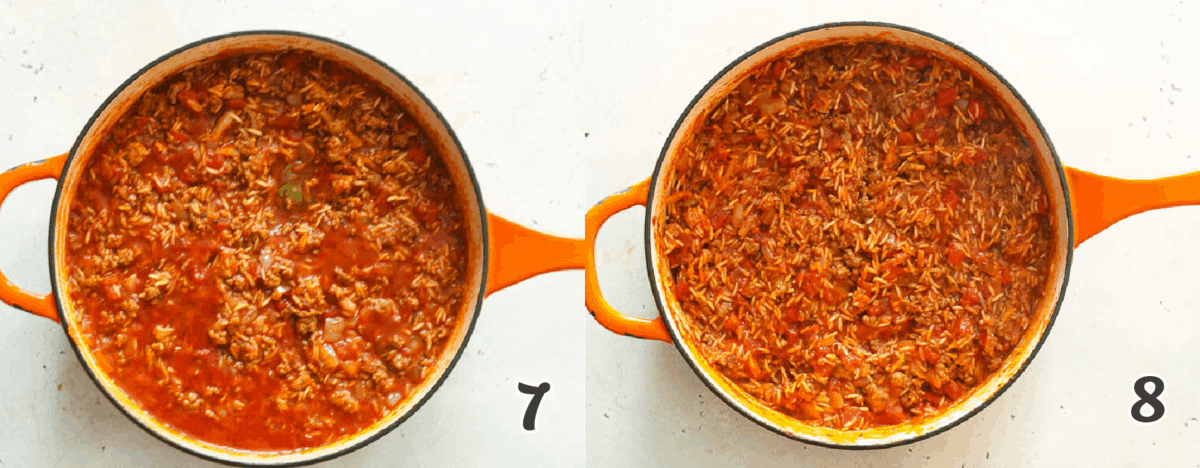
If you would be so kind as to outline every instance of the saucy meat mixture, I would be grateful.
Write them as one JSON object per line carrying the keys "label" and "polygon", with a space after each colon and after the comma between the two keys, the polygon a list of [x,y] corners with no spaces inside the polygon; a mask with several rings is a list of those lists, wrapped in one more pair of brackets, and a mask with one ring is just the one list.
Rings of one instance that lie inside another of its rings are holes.
{"label": "saucy meat mixture", "polygon": [[657,231],[659,253],[667,263],[666,285],[681,309],[683,333],[714,368],[764,404],[812,425],[851,430],[891,425],[933,413],[952,404],[999,367],[1023,335],[1046,284],[1054,238],[1048,194],[1031,149],[997,100],[968,72],[936,56],[879,42],[824,47],[774,60],[752,72],[706,116],[675,157],[666,187],[665,218]]}
{"label": "saucy meat mixture", "polygon": [[69,298],[85,345],[92,350],[100,369],[153,417],[201,441],[250,451],[289,451],[318,446],[349,436],[377,421],[406,400],[432,371],[460,315],[468,256],[462,212],[451,179],[431,144],[397,101],[372,82],[342,66],[304,53],[243,55],[203,64],[179,73],[142,96],[97,147],[84,172],[72,206],[68,234]]}

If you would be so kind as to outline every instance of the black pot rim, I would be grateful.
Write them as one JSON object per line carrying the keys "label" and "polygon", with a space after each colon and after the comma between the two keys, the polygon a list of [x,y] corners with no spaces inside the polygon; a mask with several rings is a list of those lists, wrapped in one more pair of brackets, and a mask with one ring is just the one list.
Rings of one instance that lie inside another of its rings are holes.
{"label": "black pot rim", "polygon": [[[389,433],[419,410],[442,385],[462,355],[474,330],[486,292],[489,252],[487,215],[479,183],[461,142],[444,116],[425,95],[410,80],[386,63],[371,54],[338,40],[303,32],[284,30],[248,30],[225,33],[200,39],[172,50],[147,64],[127,79],[108,96],[83,127],[72,146],[63,166],[51,205],[49,229],[49,262],[52,294],[60,323],[77,358],[100,391],[130,420],[156,438],[182,451],[204,459],[228,465],[250,467],[287,467],[308,465],[333,459],[355,451]],[[205,44],[241,36],[291,36],[320,41],[351,51],[380,66],[411,88],[419,99],[431,108],[438,123],[444,127],[462,157],[470,183],[478,204],[481,232],[480,266],[483,272],[475,304],[470,308],[472,312],[463,340],[442,375],[430,386],[428,391],[404,414],[388,425],[370,436],[338,450],[321,456],[287,463],[274,463],[265,458],[263,463],[225,459],[212,456],[192,446],[178,443],[163,436],[134,417],[101,383],[97,370],[88,365],[82,353],[81,347],[71,336],[64,307],[66,303],[57,280],[58,272],[55,256],[56,248],[57,214],[63,191],[62,179],[69,171],[83,139],[101,115],[118,96],[123,91],[141,76],[161,63],[181,53]]]}
{"label": "black pot rim", "polygon": [[[775,433],[807,444],[843,450],[872,450],[890,448],[918,442],[950,430],[988,407],[1018,379],[1037,355],[1049,334],[1061,308],[1068,282],[1074,243],[1074,229],[1070,194],[1063,165],[1043,125],[1027,102],[1018,92],[1014,86],[985,61],[963,48],[939,36],[911,27],[891,23],[867,21],[848,21],[827,23],[800,29],[780,35],[757,46],[735,59],[714,76],[695,96],[685,108],[667,136],[651,176],[646,203],[644,230],[646,263],[652,293],[661,318],[676,348],[703,383],[727,405],[746,418]],[[719,388],[711,383],[681,342],[681,337],[668,319],[665,304],[657,286],[660,280],[653,261],[655,253],[652,248],[654,201],[660,174],[668,155],[669,146],[687,119],[687,116],[714,85],[734,68],[762,50],[784,40],[810,32],[848,26],[865,26],[895,29],[927,37],[953,48],[977,63],[994,76],[1011,92],[1021,106],[1027,111],[1046,143],[1063,191],[1067,228],[1067,250],[1063,266],[1063,279],[1050,317],[1040,338],[1029,355],[1015,373],[1005,383],[978,406],[954,419],[940,428],[900,440],[876,445],[847,445],[806,439],[788,433],[759,419],[756,414],[737,404]]]}

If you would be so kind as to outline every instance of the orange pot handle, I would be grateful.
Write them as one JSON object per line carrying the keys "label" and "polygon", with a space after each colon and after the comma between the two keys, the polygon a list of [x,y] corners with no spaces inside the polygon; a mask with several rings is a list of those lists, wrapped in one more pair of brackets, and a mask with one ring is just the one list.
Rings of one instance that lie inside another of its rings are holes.
{"label": "orange pot handle", "polygon": [[585,273],[585,302],[586,306],[598,323],[614,333],[640,338],[672,342],[661,317],[649,319],[624,315],[612,308],[602,295],[599,285],[595,262],[595,239],[600,228],[612,215],[636,205],[643,205],[647,203],[650,179],[647,179],[621,192],[610,196],[593,207],[586,213],[586,241],[587,247]]}
{"label": "orange pot handle", "polygon": [[[22,184],[33,181],[51,178],[58,179],[63,169],[67,154],[22,165],[0,174],[0,206],[11,191]],[[0,301],[27,312],[59,322],[53,298],[49,295],[39,295],[19,287],[8,280],[4,275],[0,272]]]}
{"label": "orange pot handle", "polygon": [[584,251],[582,239],[567,238],[549,235],[525,227],[488,212],[489,252],[489,268],[485,296],[540,274],[563,270],[584,268]]}
{"label": "orange pot handle", "polygon": [[1200,171],[1153,180],[1130,180],[1103,176],[1072,168],[1065,167],[1070,192],[1073,214],[1075,246],[1124,218],[1150,210],[1175,206],[1200,204]]}

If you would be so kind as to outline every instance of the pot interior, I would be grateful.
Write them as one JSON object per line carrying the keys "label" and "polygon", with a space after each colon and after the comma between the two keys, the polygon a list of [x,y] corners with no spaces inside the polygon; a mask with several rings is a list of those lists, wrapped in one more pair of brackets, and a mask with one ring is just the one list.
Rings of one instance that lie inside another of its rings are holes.
{"label": "pot interior", "polygon": [[[463,347],[476,318],[483,292],[486,251],[484,209],[473,173],[455,137],[441,116],[413,86],[395,72],[373,58],[346,46],[311,36],[282,32],[249,32],[208,39],[177,50],[146,67],[123,85],[100,108],[76,141],[61,181],[52,220],[52,281],[62,323],[86,369],[107,396],[142,427],[161,439],[192,453],[222,462],[252,465],[294,464],[324,459],[346,453],[380,436],[421,405],[442,381]],[[79,323],[81,315],[75,313],[68,298],[68,275],[66,257],[67,227],[76,188],[93,152],[102,138],[143,93],[180,71],[208,61],[245,53],[282,51],[304,50],[347,66],[368,77],[395,96],[438,150],[457,188],[456,196],[464,211],[469,258],[462,310],[440,358],[418,388],[385,417],[355,435],[324,446],[287,453],[245,452],[194,440],[163,424],[143,410],[108,377],[98,370],[95,358],[82,338]]]}
{"label": "pot interior", "polygon": [[[725,69],[699,94],[677,124],[664,148],[653,177],[647,215],[649,224],[646,235],[650,274],[661,314],[678,348],[703,381],[739,412],[771,430],[798,440],[829,446],[848,448],[879,448],[915,441],[951,427],[979,410],[1003,391],[1028,363],[1042,342],[1057,310],[1066,281],[1071,251],[1071,227],[1063,169],[1048,139],[1033,113],[1015,91],[991,69],[965,51],[924,33],[891,25],[854,23],[829,25],[785,35],[753,50]],[[697,345],[683,338],[691,335],[683,330],[688,324],[671,288],[664,287],[664,278],[670,275],[667,262],[659,256],[658,235],[665,223],[663,187],[669,186],[673,157],[725,95],[760,65],[780,57],[829,45],[859,42],[883,42],[928,52],[945,58],[971,72],[1005,107],[1035,154],[1052,204],[1051,222],[1055,237],[1050,269],[1043,294],[1025,333],[1002,366],[958,401],[934,415],[914,419],[899,425],[849,431],[811,426],[762,404],[716,370],[699,353]]]}

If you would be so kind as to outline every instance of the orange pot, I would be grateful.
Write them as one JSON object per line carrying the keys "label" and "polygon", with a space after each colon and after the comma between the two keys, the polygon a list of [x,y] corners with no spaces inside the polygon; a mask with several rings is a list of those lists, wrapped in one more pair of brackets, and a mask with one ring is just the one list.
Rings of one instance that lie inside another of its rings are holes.
{"label": "orange pot", "polygon": [[[967,51],[933,35],[907,27],[881,23],[856,22],[829,24],[792,32],[766,42],[735,60],[708,83],[686,108],[666,140],[652,177],[608,198],[589,210],[586,216],[586,240],[588,247],[585,290],[587,308],[601,325],[618,334],[673,343],[703,382],[731,407],[762,426],[793,439],[824,446],[849,449],[882,448],[914,442],[942,432],[972,416],[998,397],[1020,375],[1042,345],[1061,305],[1071,263],[1072,251],[1078,244],[1125,217],[1152,209],[1200,203],[1200,172],[1154,180],[1126,180],[1102,176],[1063,166],[1040,122],[1016,90],[993,69]],[[719,373],[699,355],[697,346],[678,332],[681,311],[672,291],[662,285],[668,263],[659,256],[656,234],[664,220],[663,187],[676,152],[728,91],[756,68],[783,55],[833,44],[864,41],[886,42],[932,53],[947,59],[972,72],[1007,109],[1035,152],[1051,196],[1055,245],[1046,288],[1027,331],[1001,368],[955,403],[934,416],[913,420],[900,425],[850,431],[811,426],[761,404]],[[652,320],[627,316],[615,311],[602,296],[595,271],[594,246],[597,231],[610,216],[635,205],[646,205],[645,246],[648,273],[660,315]]]}
{"label": "orange pot", "polygon": [[[0,275],[0,300],[15,307],[61,323],[80,361],[102,392],[135,423],[163,441],[192,454],[215,461],[246,466],[293,466],[330,459],[353,451],[389,432],[421,406],[444,380],[465,347],[485,296],[537,274],[583,267],[583,241],[541,234],[487,212],[473,170],[458,140],[441,114],[409,81],[383,62],[346,44],[306,34],[277,31],[253,31],[216,36],[184,46],[157,59],[129,78],[102,104],[82,130],[69,153],[15,168],[0,175],[0,203],[18,185],[35,180],[53,178],[58,180],[50,221],[49,258],[52,294],[42,295],[23,290]],[[81,339],[77,313],[68,306],[65,290],[68,275],[65,265],[66,224],[79,180],[95,147],[116,121],[136,102],[143,92],[184,68],[221,56],[243,53],[300,49],[346,65],[373,79],[398,99],[412,115],[438,149],[459,190],[457,195],[465,209],[470,255],[464,312],[432,374],[396,410],[360,433],[325,446],[284,454],[241,451],[198,441],[162,424],[132,401],[109,377],[98,371],[92,353]]]}

